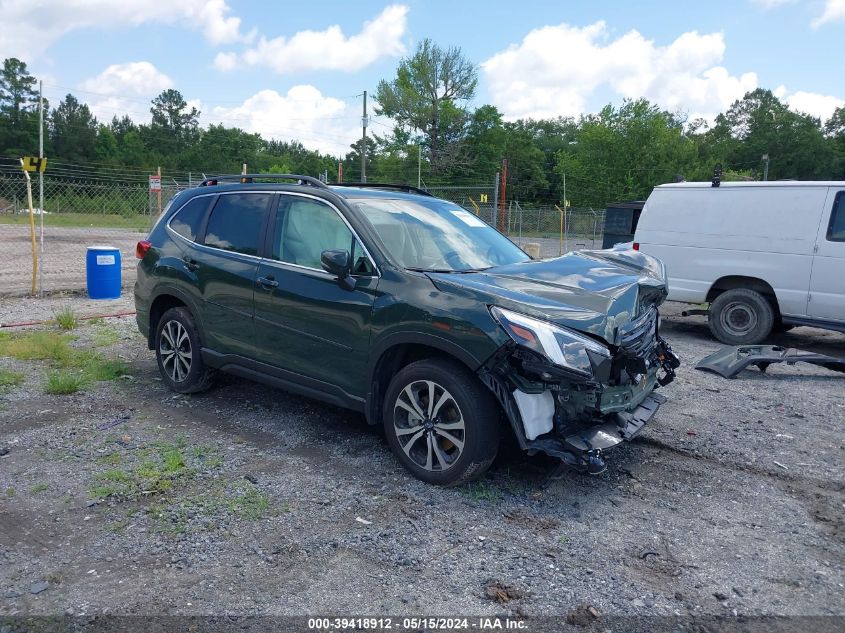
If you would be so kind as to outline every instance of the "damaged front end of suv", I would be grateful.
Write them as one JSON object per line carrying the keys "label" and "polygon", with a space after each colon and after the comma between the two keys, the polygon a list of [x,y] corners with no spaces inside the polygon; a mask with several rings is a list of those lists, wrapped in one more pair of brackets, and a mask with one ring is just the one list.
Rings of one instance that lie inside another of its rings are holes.
{"label": "damaged front end of suv", "polygon": [[[574,469],[595,474],[605,469],[604,452],[638,433],[666,399],[654,391],[672,382],[679,361],[659,332],[660,320],[658,307],[666,298],[666,280],[662,262],[639,253],[619,249],[608,251],[581,251],[552,261],[558,275],[539,275],[533,270],[529,280],[513,271],[497,271],[495,285],[525,290],[528,285],[537,286],[531,294],[541,301],[520,301],[519,305],[499,300],[489,307],[492,316],[510,338],[479,370],[479,377],[496,395],[523,450],[532,454],[540,451],[560,459]],[[508,293],[495,293],[506,298]]]}

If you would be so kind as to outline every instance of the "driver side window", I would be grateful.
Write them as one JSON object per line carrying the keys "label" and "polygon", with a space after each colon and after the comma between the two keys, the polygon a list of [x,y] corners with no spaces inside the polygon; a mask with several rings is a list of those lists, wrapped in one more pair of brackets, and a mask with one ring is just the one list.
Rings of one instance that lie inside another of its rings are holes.
{"label": "driver side window", "polygon": [[353,240],[352,233],[334,209],[317,200],[293,196],[282,196],[277,212],[271,256],[276,260],[310,268],[322,270],[320,259],[323,250],[339,249],[353,251]]}

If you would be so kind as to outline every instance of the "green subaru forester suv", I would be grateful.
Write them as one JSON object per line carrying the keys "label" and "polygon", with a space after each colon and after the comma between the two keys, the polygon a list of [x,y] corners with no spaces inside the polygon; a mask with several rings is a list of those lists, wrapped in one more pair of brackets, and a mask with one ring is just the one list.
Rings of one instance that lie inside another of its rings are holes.
{"label": "green subaru forester suv", "polygon": [[139,259],[135,296],[138,327],[155,353],[163,380],[175,392],[190,393],[208,388],[219,370],[362,412],[371,424],[383,424],[388,442],[399,461],[418,478],[434,484],[457,484],[480,476],[494,460],[502,433],[511,432],[524,451],[555,456],[574,469],[594,473],[604,469],[604,451],[636,434],[650,420],[664,398],[653,391],[672,380],[678,361],[659,334],[658,308],[668,293],[662,263],[634,250],[580,251],[553,259],[533,261],[509,239],[465,209],[412,187],[374,184],[330,185],[303,175],[214,177],[176,196],[136,252]]}

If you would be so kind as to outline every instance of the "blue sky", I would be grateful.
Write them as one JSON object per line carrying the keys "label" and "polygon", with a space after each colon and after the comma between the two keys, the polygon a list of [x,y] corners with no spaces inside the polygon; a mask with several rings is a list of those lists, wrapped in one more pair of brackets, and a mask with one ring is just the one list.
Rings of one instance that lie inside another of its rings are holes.
{"label": "blue sky", "polygon": [[[239,0],[180,0],[167,5],[138,0],[0,0],[0,57],[20,56],[45,84],[45,94],[54,105],[69,91],[90,104],[101,120],[126,113],[139,122],[148,120],[149,100],[164,88],[175,87],[202,111],[201,123],[220,122],[279,138],[300,138],[307,146],[339,154],[360,132],[360,92],[374,92],[379,79],[392,77],[399,59],[427,36],[443,46],[458,45],[479,68],[479,90],[474,104],[494,103],[507,118],[569,116],[595,111],[605,104],[643,96],[666,108],[709,119],[748,90],[760,86],[772,89],[792,107],[824,119],[845,101],[845,70],[840,53],[845,32],[845,0],[743,0],[696,3],[649,0],[593,2],[526,0],[514,3],[451,0],[267,2]],[[390,121],[373,119],[373,130],[385,132]]]}

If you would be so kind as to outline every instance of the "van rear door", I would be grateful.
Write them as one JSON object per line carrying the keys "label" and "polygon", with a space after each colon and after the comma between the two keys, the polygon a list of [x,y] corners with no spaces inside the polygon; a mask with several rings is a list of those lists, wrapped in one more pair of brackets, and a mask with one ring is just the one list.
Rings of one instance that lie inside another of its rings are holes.
{"label": "van rear door", "polygon": [[845,247],[845,187],[830,187],[824,214],[820,223],[813,262],[810,284],[810,299],[808,305],[808,316],[828,321],[845,322]]}

